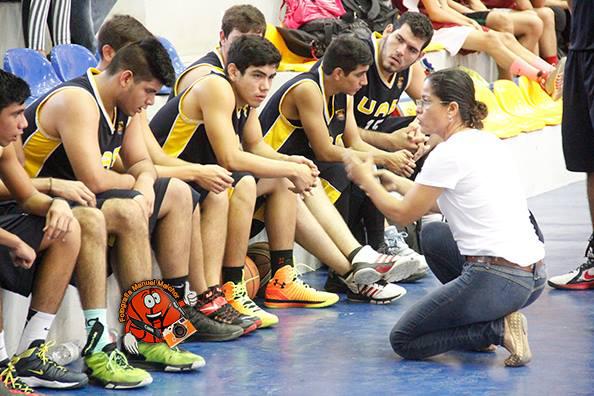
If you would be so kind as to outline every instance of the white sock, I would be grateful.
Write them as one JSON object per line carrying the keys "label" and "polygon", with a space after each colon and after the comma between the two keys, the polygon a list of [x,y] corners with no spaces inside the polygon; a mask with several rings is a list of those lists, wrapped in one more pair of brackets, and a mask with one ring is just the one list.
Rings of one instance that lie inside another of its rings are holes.
{"label": "white sock", "polygon": [[374,250],[371,246],[367,245],[366,245],[361,248],[353,258],[352,263],[357,263],[366,262],[371,263],[375,262],[377,258],[380,254]]}
{"label": "white sock", "polygon": [[23,332],[16,354],[20,354],[29,348],[31,343],[36,340],[42,340],[45,342],[50,328],[55,317],[55,314],[51,314],[42,312],[36,312],[28,321]]}
{"label": "white sock", "polygon": [[8,355],[6,349],[4,333],[4,330],[0,331],[0,361],[5,361],[3,360],[8,359]]}

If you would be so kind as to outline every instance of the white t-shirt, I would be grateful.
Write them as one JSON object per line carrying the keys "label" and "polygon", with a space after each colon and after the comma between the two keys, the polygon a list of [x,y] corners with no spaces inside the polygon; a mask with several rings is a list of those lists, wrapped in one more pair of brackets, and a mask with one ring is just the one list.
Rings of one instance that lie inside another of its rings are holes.
{"label": "white t-shirt", "polygon": [[501,257],[523,266],[527,266],[536,262],[544,257],[544,245],[539,241],[529,217],[527,203],[511,157],[499,139],[492,134],[474,129],[469,129],[455,134],[435,148],[429,156],[416,180],[419,184],[443,188],[444,191],[437,200],[440,209],[446,218],[462,255],[493,256]]}

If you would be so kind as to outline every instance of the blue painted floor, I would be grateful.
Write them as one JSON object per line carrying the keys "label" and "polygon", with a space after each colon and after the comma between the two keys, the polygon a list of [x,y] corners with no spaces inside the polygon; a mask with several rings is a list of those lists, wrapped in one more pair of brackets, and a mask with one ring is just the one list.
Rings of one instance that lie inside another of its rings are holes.
{"label": "blue painted floor", "polygon": [[[529,322],[529,337],[534,357],[529,366],[512,369],[504,367],[503,360],[509,354],[502,347],[495,353],[450,352],[425,361],[405,361],[393,353],[388,342],[389,331],[402,313],[420,297],[431,291],[439,283],[432,275],[413,284],[406,285],[409,294],[389,306],[348,303],[344,298],[336,306],[318,310],[295,309],[273,311],[280,316],[280,324],[275,329],[263,329],[232,342],[192,344],[187,348],[206,357],[207,364],[200,372],[185,374],[154,374],[154,383],[147,388],[131,391],[108,391],[91,386],[78,391],[58,392],[46,391],[51,395],[112,394],[118,392],[133,395],[265,395],[495,395],[594,395],[594,310],[592,306],[594,291],[563,292],[547,287],[541,298],[525,311]],[[530,207],[538,219],[545,234],[549,274],[556,275],[576,267],[581,261],[590,229],[584,183],[577,183],[530,199]],[[322,288],[326,274],[319,271],[304,276],[311,285]]]}

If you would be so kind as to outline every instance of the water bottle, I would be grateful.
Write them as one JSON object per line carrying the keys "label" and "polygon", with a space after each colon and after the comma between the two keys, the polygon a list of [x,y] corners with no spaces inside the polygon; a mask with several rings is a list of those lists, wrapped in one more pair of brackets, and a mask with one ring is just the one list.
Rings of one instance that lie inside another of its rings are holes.
{"label": "water bottle", "polygon": [[69,364],[80,358],[81,354],[82,347],[73,341],[70,341],[57,345],[52,348],[49,353],[49,358],[59,365],[64,366]]}

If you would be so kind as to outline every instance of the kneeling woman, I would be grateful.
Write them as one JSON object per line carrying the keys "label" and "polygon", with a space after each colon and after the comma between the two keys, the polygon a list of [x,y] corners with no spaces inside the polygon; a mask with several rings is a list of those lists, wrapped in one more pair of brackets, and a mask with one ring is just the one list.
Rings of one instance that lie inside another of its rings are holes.
{"label": "kneeling woman", "polygon": [[[501,142],[492,134],[479,131],[487,112],[485,104],[476,101],[472,79],[462,71],[449,69],[434,73],[425,80],[422,99],[417,102],[418,119],[425,132],[437,134],[445,140],[430,154],[415,182],[394,175],[386,171],[374,172],[370,161],[362,162],[352,155],[345,159],[351,179],[362,187],[381,211],[389,218],[400,224],[408,224],[430,211],[441,211],[449,223],[429,223],[423,229],[421,239],[428,264],[444,285],[423,298],[406,312],[391,331],[390,340],[395,353],[409,359],[421,359],[454,349],[493,350],[495,345],[503,345],[511,354],[505,361],[506,366],[521,366],[531,360],[531,353],[528,343],[526,318],[518,310],[534,302],[541,293],[546,280],[546,273],[543,265],[544,247],[536,232],[537,226],[530,221],[528,208],[512,160]],[[402,202],[391,196],[377,180],[378,175],[386,188],[405,195]]]}

